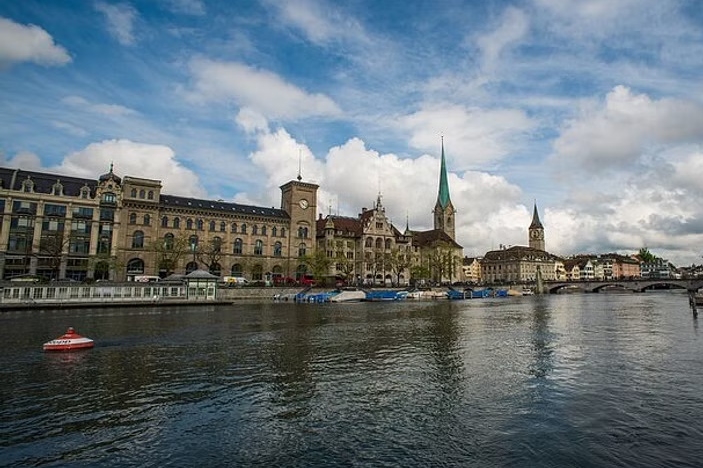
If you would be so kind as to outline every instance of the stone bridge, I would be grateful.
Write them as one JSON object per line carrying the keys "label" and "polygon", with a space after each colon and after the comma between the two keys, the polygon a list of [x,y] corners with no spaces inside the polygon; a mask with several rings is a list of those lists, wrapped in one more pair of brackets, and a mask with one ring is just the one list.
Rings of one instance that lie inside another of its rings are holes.
{"label": "stone bridge", "polygon": [[585,292],[597,292],[606,287],[616,287],[637,292],[642,292],[648,289],[659,287],[669,287],[681,289],[685,289],[689,291],[697,291],[703,287],[703,278],[695,279],[644,279],[622,280],[585,280],[563,281],[546,281],[543,283],[545,292],[554,293],[561,289],[568,287],[577,287]]}

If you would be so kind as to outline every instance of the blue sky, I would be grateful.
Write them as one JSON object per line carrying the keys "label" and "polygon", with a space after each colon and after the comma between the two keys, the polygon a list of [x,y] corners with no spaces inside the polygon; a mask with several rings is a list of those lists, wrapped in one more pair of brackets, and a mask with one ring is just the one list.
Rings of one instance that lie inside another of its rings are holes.
{"label": "blue sky", "polygon": [[389,217],[400,227],[431,228],[431,211],[437,196],[440,138],[444,135],[452,201],[458,210],[457,236],[467,255],[476,256],[503,245],[525,245],[533,203],[536,199],[546,230],[547,250],[562,255],[591,252],[632,252],[644,247],[679,264],[701,263],[703,245],[703,4],[695,0],[353,1],[243,1],[173,0],[124,2],[25,1],[0,3],[0,154],[2,165],[94,177],[114,162],[118,174],[162,179],[165,193],[280,206],[279,186],[296,176],[300,159],[303,179],[321,184],[318,211],[352,216],[372,204],[380,191]]}

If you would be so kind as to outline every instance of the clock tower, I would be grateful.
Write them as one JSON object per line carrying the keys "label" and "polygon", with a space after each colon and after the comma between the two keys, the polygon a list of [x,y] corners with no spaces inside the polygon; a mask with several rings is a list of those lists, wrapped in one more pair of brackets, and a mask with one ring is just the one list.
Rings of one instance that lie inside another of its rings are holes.
{"label": "clock tower", "polygon": [[[289,223],[287,241],[287,247],[290,257],[296,257],[301,254],[310,255],[314,252],[316,240],[317,192],[319,185],[302,181],[299,175],[297,180],[291,181],[281,186],[281,209],[289,215]],[[290,268],[288,274],[293,274]]]}
{"label": "clock tower", "polygon": [[536,201],[534,205],[533,216],[532,221],[528,229],[529,243],[529,247],[538,250],[545,251],[544,227],[541,222],[539,216],[536,204]]}

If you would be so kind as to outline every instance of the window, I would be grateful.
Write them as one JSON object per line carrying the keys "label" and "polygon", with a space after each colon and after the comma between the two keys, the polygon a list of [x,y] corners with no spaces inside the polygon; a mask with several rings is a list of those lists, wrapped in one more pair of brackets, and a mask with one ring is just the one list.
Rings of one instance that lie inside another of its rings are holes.
{"label": "window", "polygon": [[147,199],[149,200],[153,200],[154,198],[154,192],[150,190],[149,192],[148,190]]}
{"label": "window", "polygon": [[198,219],[197,222],[197,230],[203,230],[203,228],[204,224],[202,219]]}
{"label": "window", "polygon": [[305,256],[306,254],[306,244],[304,243],[300,243],[298,249],[298,256],[301,257]]}
{"label": "window", "polygon": [[301,238],[307,238],[308,236],[308,228],[302,226],[298,228],[298,237]]}
{"label": "window", "polygon": [[161,219],[161,227],[165,227],[164,228],[168,226],[168,217],[164,216]]}
{"label": "window", "polygon": [[148,226],[149,224],[150,226],[150,216],[149,214],[145,214],[143,218],[143,224]]}
{"label": "window", "polygon": [[66,206],[60,205],[48,204],[44,204],[44,215],[46,216],[65,217],[66,213]]}
{"label": "window", "polygon": [[236,223],[232,223],[231,226],[231,233],[236,233],[237,231],[237,225]]}
{"label": "window", "polygon": [[144,261],[138,258],[135,258],[128,261],[127,266],[127,275],[134,274],[142,274],[144,271]]}
{"label": "window", "polygon": [[132,188],[130,192],[130,196],[133,198],[136,198],[137,196],[137,192],[136,188]]}
{"label": "window", "polygon": [[116,202],[116,198],[115,194],[110,192],[107,192],[102,194],[102,202],[107,203],[111,203],[111,204]]}
{"label": "window", "polygon": [[52,194],[58,196],[62,196],[63,194],[63,186],[58,179],[55,184],[52,187]]}
{"label": "window", "polygon": [[132,248],[135,249],[140,249],[144,247],[144,233],[141,231],[136,231],[133,233],[132,240]]}
{"label": "window", "polygon": [[281,228],[281,232],[280,235],[281,237],[285,237],[285,228]]}
{"label": "window", "polygon": [[140,199],[144,199],[145,197],[145,190],[143,189],[142,188],[139,192],[139,197]]}
{"label": "window", "polygon": [[90,195],[90,188],[86,185],[84,185],[80,190],[80,198],[84,199],[88,199]]}
{"label": "window", "polygon": [[216,252],[221,252],[222,240],[220,237],[217,236],[213,238],[212,243],[213,251]]}
{"label": "window", "polygon": [[180,228],[180,218],[176,217],[173,221],[173,228],[178,229]]}
{"label": "window", "polygon": [[391,241],[390,239],[386,239],[385,242],[385,248],[386,250],[390,250],[391,248]]}
{"label": "window", "polygon": [[136,224],[136,220],[137,216],[136,213],[130,213],[129,218],[129,224]]}
{"label": "window", "polygon": [[193,251],[197,248],[198,244],[198,236],[194,235],[191,235],[189,238],[189,244],[191,251]]}
{"label": "window", "polygon": [[28,193],[30,193],[34,191],[34,183],[30,178],[28,175],[27,179],[22,182],[22,191]]}
{"label": "window", "polygon": [[226,224],[223,220],[221,223],[220,221],[220,232],[225,232],[226,230]]}
{"label": "window", "polygon": [[258,233],[259,229],[257,225],[254,225],[252,228],[252,234],[254,235],[258,235]]}
{"label": "window", "polygon": [[261,229],[261,235],[266,236],[267,234],[267,230],[266,226],[262,226]]}
{"label": "window", "polygon": [[365,242],[365,247],[367,248],[371,248],[373,245],[373,240],[371,238],[367,238]]}
{"label": "window", "polygon": [[216,225],[215,221],[210,221],[209,224],[209,231],[211,232],[215,231]]}
{"label": "window", "polygon": [[186,229],[188,230],[192,230],[193,228],[193,223],[192,219],[188,218],[186,221]]}
{"label": "window", "polygon": [[382,249],[383,247],[383,242],[381,238],[377,238],[376,240],[375,247],[377,249]]}
{"label": "window", "polygon": [[231,276],[238,277],[242,277],[243,275],[243,268],[241,264],[233,264],[231,268]]}
{"label": "window", "polygon": [[277,229],[274,225],[274,227],[272,227],[271,231],[271,235],[272,237],[276,237],[277,233]]}
{"label": "window", "polygon": [[260,240],[256,240],[255,242],[254,251],[254,255],[259,255],[259,256],[263,254],[263,242]]}
{"label": "window", "polygon": [[164,250],[169,250],[169,251],[173,249],[174,241],[174,236],[172,233],[168,233],[164,236],[164,240],[163,247],[164,245]]}
{"label": "window", "polygon": [[93,210],[92,208],[82,207],[73,207],[72,216],[74,218],[79,218],[92,219],[93,215]]}
{"label": "window", "polygon": [[242,245],[243,243],[241,238],[236,238],[233,245],[233,254],[237,254],[241,255],[242,251]]}
{"label": "window", "polygon": [[241,226],[241,232],[242,234],[246,234],[247,232],[247,228],[246,224],[243,223]]}
{"label": "window", "polygon": [[276,242],[274,245],[273,251],[273,255],[277,257],[283,256],[282,255],[282,246],[281,242]]}

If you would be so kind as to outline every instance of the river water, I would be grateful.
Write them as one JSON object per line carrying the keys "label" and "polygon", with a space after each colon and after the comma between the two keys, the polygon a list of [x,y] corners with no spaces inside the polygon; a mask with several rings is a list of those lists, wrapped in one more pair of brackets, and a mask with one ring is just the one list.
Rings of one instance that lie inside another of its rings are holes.
{"label": "river water", "polygon": [[[700,466],[703,462],[703,340],[684,293],[651,293],[639,294],[580,294],[458,301],[339,304],[238,304],[233,306],[4,312],[0,316],[0,466],[261,466],[272,467],[385,466],[392,467],[471,466],[483,467]],[[42,343],[62,334],[69,325],[96,341],[95,349],[69,354],[41,353]]]}

